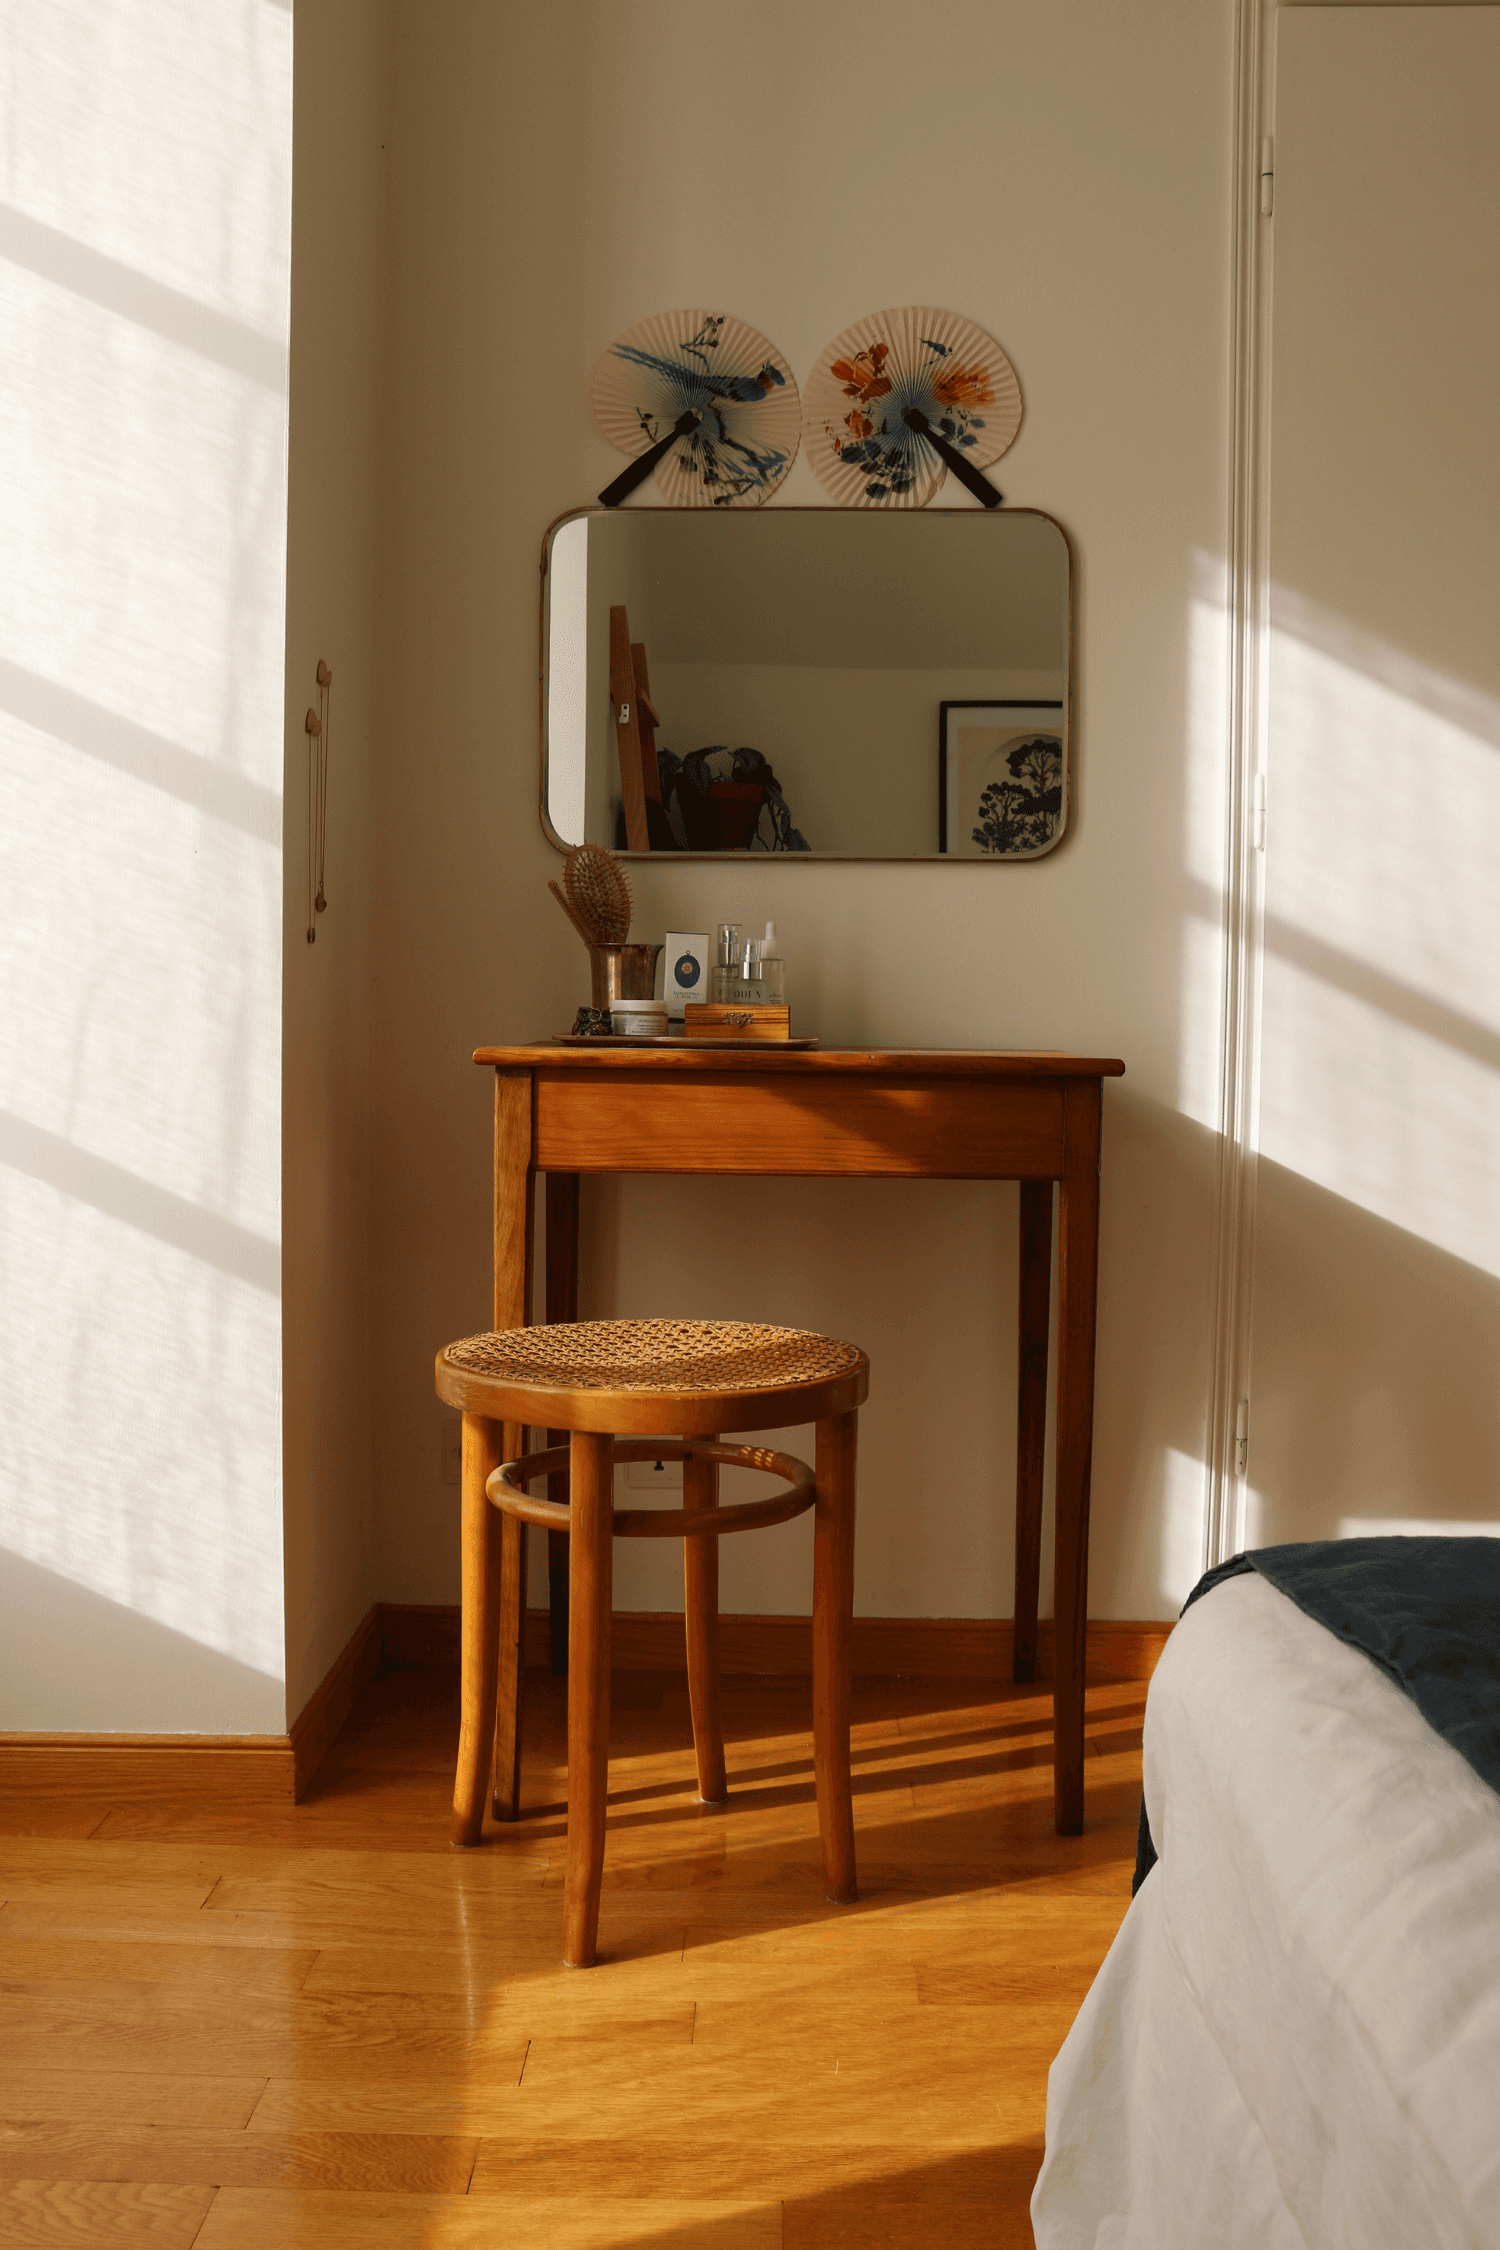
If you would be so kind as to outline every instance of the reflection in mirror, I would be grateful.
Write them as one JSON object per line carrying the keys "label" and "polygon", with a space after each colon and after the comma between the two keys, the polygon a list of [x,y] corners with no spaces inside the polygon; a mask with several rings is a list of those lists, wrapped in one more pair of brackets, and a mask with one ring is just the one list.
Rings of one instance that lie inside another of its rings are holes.
{"label": "reflection in mirror", "polygon": [[550,534],[544,559],[543,824],[564,849],[586,840],[633,852],[777,852],[810,857],[1010,859],[1036,857],[1058,843],[1067,822],[1071,582],[1068,541],[1053,519],[1030,510],[886,512],[783,508],[749,515],[637,508],[568,516]]}

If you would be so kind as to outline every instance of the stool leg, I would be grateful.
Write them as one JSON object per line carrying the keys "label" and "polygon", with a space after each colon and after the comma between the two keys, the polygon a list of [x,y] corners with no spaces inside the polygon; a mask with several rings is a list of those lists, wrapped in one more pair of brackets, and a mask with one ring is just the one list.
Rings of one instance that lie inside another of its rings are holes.
{"label": "stool leg", "polygon": [[[502,1560],[498,1631],[498,1678],[492,1783],[492,1813],[497,1822],[513,1822],[519,1817],[524,1681],[524,1642],[527,1584],[527,1526],[515,1517],[498,1511]],[[507,1460],[516,1458],[525,1452],[525,1426],[508,1423],[503,1426]]]}
{"label": "stool leg", "polygon": [[816,1429],[816,1487],[813,1616],[813,1689],[815,1772],[826,1895],[836,1903],[850,1903],[857,1897],[850,1758],[850,1715],[857,1411],[820,1420]]}
{"label": "stool leg", "polygon": [[[684,1539],[685,1607],[688,1681],[700,1798],[705,1804],[721,1804],[728,1798],[719,1692],[719,1539],[711,1536]],[[683,1463],[683,1505],[686,1513],[718,1507],[718,1463],[692,1454]]]}
{"label": "stool leg", "polygon": [[611,1667],[613,1496],[612,1439],[608,1436],[573,1432],[570,1444],[570,1622],[568,1690],[568,1808],[563,1965],[580,1969],[594,1964],[605,1843]]}
{"label": "stool leg", "polygon": [[[578,1174],[549,1172],[545,1175],[546,1251],[546,1320],[549,1325],[578,1321],[580,1179]],[[555,1677],[565,1677],[568,1669],[568,1609],[569,1563],[568,1532],[558,1530],[547,1531],[551,1651],[551,1670]],[[568,1498],[566,1477],[549,1478],[548,1498],[565,1505]],[[548,1430],[548,1448],[564,1445],[569,1434],[561,1430]]]}
{"label": "stool leg", "polygon": [[503,1425],[465,1412],[462,1423],[461,1516],[461,1719],[452,1831],[453,1843],[472,1846],[480,1840],[496,1719],[502,1537],[500,1517],[485,1495],[486,1478],[502,1462]]}

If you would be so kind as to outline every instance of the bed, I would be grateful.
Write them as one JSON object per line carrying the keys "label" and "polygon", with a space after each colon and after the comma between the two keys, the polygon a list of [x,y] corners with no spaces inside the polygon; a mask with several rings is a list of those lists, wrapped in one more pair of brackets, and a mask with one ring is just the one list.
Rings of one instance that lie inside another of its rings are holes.
{"label": "bed", "polygon": [[1183,1614],[1150,1686],[1145,1724],[1144,1809],[1153,1845],[1120,1932],[1049,2075],[1046,2152],[1031,2208],[1038,2250],[1322,2250],[1326,2244],[1405,2250],[1500,2243],[1500,1540],[1345,1542],[1382,1551],[1386,1587],[1405,1583],[1432,1614],[1416,1633],[1386,1618],[1379,1661],[1329,1628],[1257,1567],[1219,1580]]}

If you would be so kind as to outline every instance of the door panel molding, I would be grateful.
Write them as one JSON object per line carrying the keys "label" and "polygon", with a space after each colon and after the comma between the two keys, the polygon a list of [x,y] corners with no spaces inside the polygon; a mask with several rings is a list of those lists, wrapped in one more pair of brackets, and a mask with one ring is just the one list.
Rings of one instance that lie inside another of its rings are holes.
{"label": "door panel molding", "polygon": [[[1231,420],[1228,577],[1229,640],[1221,1071],[1219,1097],[1220,1155],[1203,1563],[1210,1568],[1239,1546],[1245,1484],[1237,1442],[1240,1402],[1249,1398],[1263,853],[1257,831],[1256,781],[1264,775],[1269,649],[1269,441],[1272,247],[1274,198],[1275,0],[1237,0],[1231,280]],[[1262,179],[1269,164],[1272,186],[1268,195]]]}

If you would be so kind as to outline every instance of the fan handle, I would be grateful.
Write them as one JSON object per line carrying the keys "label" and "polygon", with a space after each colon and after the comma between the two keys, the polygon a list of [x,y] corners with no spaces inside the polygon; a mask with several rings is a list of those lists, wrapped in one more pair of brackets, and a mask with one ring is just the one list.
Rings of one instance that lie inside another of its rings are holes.
{"label": "fan handle", "polygon": [[966,459],[959,449],[932,428],[926,415],[914,406],[903,410],[902,418],[906,425],[926,440],[947,467],[987,509],[1002,505],[1003,496],[975,465]]}
{"label": "fan handle", "polygon": [[701,418],[695,410],[688,409],[680,416],[671,431],[645,452],[633,459],[623,472],[598,494],[599,504],[606,508],[616,507],[643,482],[670,450],[679,437],[686,436],[696,429]]}

